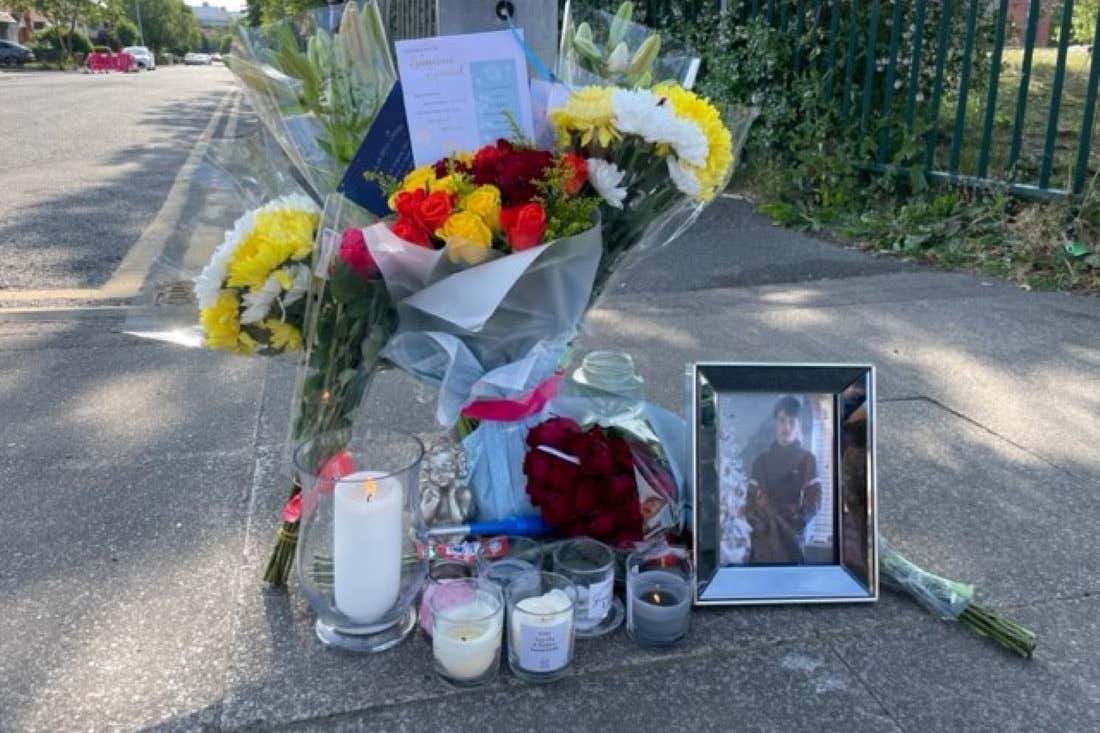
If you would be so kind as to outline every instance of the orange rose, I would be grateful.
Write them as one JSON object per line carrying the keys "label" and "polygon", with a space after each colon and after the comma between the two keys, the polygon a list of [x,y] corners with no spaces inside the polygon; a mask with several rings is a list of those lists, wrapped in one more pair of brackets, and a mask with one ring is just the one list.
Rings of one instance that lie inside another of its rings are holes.
{"label": "orange rose", "polygon": [[571,177],[565,181],[562,192],[568,196],[574,195],[580,191],[587,181],[587,165],[584,159],[572,153],[567,153],[562,156],[561,161],[564,168],[572,173]]}
{"label": "orange rose", "polygon": [[420,204],[424,202],[428,195],[423,189],[415,189],[410,191],[403,191],[396,194],[393,199],[392,208],[398,215],[416,223],[421,229],[428,229],[424,225],[420,217]]}
{"label": "orange rose", "polygon": [[395,222],[391,225],[391,231],[400,238],[408,242],[425,247],[431,247],[431,241],[429,233],[420,226],[416,221],[404,216],[399,216]]}

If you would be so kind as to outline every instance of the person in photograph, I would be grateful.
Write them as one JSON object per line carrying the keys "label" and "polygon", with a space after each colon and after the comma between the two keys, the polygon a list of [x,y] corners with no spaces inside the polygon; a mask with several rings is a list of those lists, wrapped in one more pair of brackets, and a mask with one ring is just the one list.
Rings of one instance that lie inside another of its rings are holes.
{"label": "person in photograph", "polygon": [[803,447],[799,438],[801,434],[801,402],[792,395],[779,400],[774,409],[775,441],[753,461],[749,482],[746,518],[752,527],[750,564],[799,564],[804,562],[803,548],[805,529],[816,515],[821,505],[821,488],[814,455]]}

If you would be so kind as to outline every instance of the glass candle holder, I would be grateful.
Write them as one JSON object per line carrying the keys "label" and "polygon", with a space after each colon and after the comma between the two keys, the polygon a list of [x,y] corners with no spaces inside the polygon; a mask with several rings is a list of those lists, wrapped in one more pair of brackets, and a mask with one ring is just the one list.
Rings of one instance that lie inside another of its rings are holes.
{"label": "glass candle holder", "polygon": [[505,589],[509,633],[508,654],[509,666],[517,677],[530,682],[549,682],[565,674],[572,662],[575,631],[576,588],[571,581],[558,573],[531,571],[514,577]]}
{"label": "glass candle holder", "polygon": [[[463,562],[455,560],[440,560],[432,563],[429,569],[428,575],[421,598],[419,620],[421,628],[430,639],[432,635],[432,622],[431,599],[437,595],[460,595],[466,592],[456,581],[473,577],[475,569]],[[449,586],[455,586],[452,590]]]}
{"label": "glass candle holder", "polygon": [[494,680],[499,671],[504,622],[503,598],[499,586],[476,578],[450,580],[430,601],[434,667],[437,674],[448,683],[462,688],[481,685]]}
{"label": "glass candle holder", "polygon": [[413,436],[398,432],[361,427],[324,433],[300,444],[294,452],[293,464],[302,490],[300,527],[296,553],[297,572],[301,588],[316,615],[315,631],[323,643],[352,651],[377,652],[398,644],[416,625],[415,600],[427,574],[428,559],[424,551],[428,533],[420,513],[418,477],[424,451],[421,442]]}
{"label": "glass candle holder", "polygon": [[689,555],[685,549],[664,546],[640,550],[628,555],[626,567],[626,627],[628,635],[642,646],[658,648],[672,645],[683,639],[689,630],[692,601],[693,571]]}
{"label": "glass candle holder", "polygon": [[526,572],[542,570],[543,564],[543,551],[540,544],[528,537],[510,536],[501,536],[483,540],[477,554],[478,576],[495,583],[503,589],[517,576]]}
{"label": "glass candle holder", "polygon": [[575,623],[577,638],[587,638],[601,636],[614,630],[622,623],[624,615],[623,604],[614,596],[615,568],[615,556],[613,550],[605,544],[589,537],[564,541],[553,553],[553,570],[573,582],[577,592]]}

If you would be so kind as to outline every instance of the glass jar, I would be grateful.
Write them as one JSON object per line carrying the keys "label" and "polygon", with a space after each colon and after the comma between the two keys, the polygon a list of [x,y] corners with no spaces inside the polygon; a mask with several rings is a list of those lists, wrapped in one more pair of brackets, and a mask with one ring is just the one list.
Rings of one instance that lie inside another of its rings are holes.
{"label": "glass jar", "polygon": [[427,530],[421,516],[418,478],[424,450],[420,440],[409,434],[373,428],[357,428],[327,432],[300,444],[294,452],[294,468],[302,490],[302,509],[296,560],[301,588],[317,617],[315,630],[322,643],[352,651],[375,652],[397,645],[415,626],[417,613],[414,604],[428,571]]}
{"label": "glass jar", "polygon": [[571,581],[557,573],[532,571],[516,576],[506,587],[509,638],[508,649],[509,666],[517,677],[530,682],[549,682],[562,676],[571,665],[573,657],[575,626],[576,589]]}
{"label": "glass jar", "polygon": [[495,583],[502,588],[506,587],[511,580],[520,574],[534,570],[543,570],[543,550],[541,545],[531,538],[519,536],[501,536],[482,540],[477,553],[478,576]]}
{"label": "glass jar", "polygon": [[553,570],[572,581],[576,587],[577,597],[575,625],[577,638],[587,638],[601,636],[614,630],[622,623],[624,615],[623,605],[614,595],[616,559],[613,551],[608,545],[591,538],[578,538],[560,543],[553,553]]}
{"label": "glass jar", "polygon": [[692,585],[694,577],[690,556],[686,550],[661,544],[641,549],[628,555],[626,569],[626,627],[628,635],[641,646],[658,648],[670,646],[685,638],[689,630],[692,601]]}
{"label": "glass jar", "polygon": [[436,595],[445,595],[453,591],[448,587],[454,585],[456,581],[471,578],[474,574],[474,569],[465,563],[457,560],[437,560],[431,564],[421,598],[419,620],[421,628],[429,638],[432,634],[432,623],[431,600]]}
{"label": "glass jar", "polygon": [[471,687],[485,684],[495,679],[499,671],[504,621],[503,598],[499,586],[477,578],[456,579],[447,584],[444,592],[435,594],[431,600],[433,658],[435,671],[445,681],[458,687]]}

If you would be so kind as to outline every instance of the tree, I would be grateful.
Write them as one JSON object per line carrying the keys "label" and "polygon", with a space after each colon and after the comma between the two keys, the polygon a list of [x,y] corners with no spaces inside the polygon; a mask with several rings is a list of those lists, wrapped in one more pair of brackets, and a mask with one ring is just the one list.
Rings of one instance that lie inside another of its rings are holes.
{"label": "tree", "polygon": [[247,10],[245,18],[246,25],[250,27],[256,27],[260,26],[263,18],[263,0],[247,0]]}
{"label": "tree", "polygon": [[219,51],[222,55],[226,55],[230,53],[232,48],[233,34],[226,34],[220,39],[219,46]]}
{"label": "tree", "polygon": [[15,0],[10,4],[17,15],[27,11],[34,11],[43,16],[51,26],[57,29],[57,38],[62,54],[62,67],[72,59],[74,49],[72,43],[78,25],[89,25],[100,18],[109,17],[110,11],[109,7],[98,0]]}
{"label": "tree", "polygon": [[137,44],[139,32],[137,26],[127,19],[116,20],[114,32],[117,39],[121,47],[129,47]]}
{"label": "tree", "polygon": [[[200,44],[201,38],[197,20],[189,7],[181,0],[139,0],[142,25],[146,45],[156,53],[171,51],[183,53]],[[137,19],[133,5],[127,7],[127,12],[132,18]]]}
{"label": "tree", "polygon": [[1072,27],[1073,31],[1072,40],[1084,44],[1089,44],[1093,42],[1100,5],[1100,0],[1079,0],[1073,7]]}

